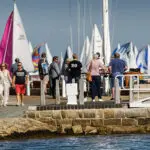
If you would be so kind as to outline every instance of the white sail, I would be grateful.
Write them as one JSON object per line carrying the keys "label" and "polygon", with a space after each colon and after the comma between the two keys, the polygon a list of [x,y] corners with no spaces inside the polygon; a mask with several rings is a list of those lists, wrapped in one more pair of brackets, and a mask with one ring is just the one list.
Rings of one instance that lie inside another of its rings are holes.
{"label": "white sail", "polygon": [[52,62],[52,55],[49,48],[48,49],[48,45],[49,44],[45,43],[46,54],[48,63],[51,64]]}
{"label": "white sail", "polygon": [[29,49],[32,56],[33,50],[33,48],[31,42],[29,40]]}
{"label": "white sail", "polygon": [[[138,52],[137,48],[138,47],[134,46],[133,45],[132,49],[133,52],[131,52],[130,56],[131,54],[130,61],[130,68],[137,68],[136,59]],[[132,57],[132,55],[133,55],[133,56]]]}
{"label": "white sail", "polygon": [[88,56],[89,46],[90,44],[88,36],[87,36],[85,41],[84,42],[84,43],[80,57],[80,62],[83,63],[86,58],[87,54]]}
{"label": "white sail", "polygon": [[105,63],[105,65],[108,65],[110,61],[111,51],[110,40],[109,25],[109,17],[108,4],[108,0],[103,0],[103,22],[104,32],[103,30],[104,34],[104,42],[103,40],[104,44],[104,56],[105,58],[104,57]]}
{"label": "white sail", "polygon": [[150,62],[148,61],[150,61],[149,57],[150,53],[150,46],[148,45],[144,47],[138,51],[138,54],[136,60],[137,67],[141,69],[139,70],[143,73],[149,73],[150,71]]}
{"label": "white sail", "polygon": [[69,45],[67,48],[67,54],[68,58],[72,60],[73,56],[72,58],[73,53],[71,47]]}
{"label": "white sail", "polygon": [[93,54],[96,54],[94,53],[99,52],[101,56],[101,58],[103,58],[102,43],[103,45],[102,39],[100,33],[96,24],[94,24],[94,27],[92,31],[92,35],[90,45],[89,47],[88,54],[86,62],[87,66],[89,64],[93,57]]}
{"label": "white sail", "polygon": [[14,10],[13,27],[13,62],[16,56],[17,57],[18,57],[22,63],[25,70],[27,70],[29,72],[34,71],[34,68],[32,63],[31,54],[29,48],[29,46],[25,31],[23,25],[19,12],[17,8],[17,6],[15,2],[14,5]]}
{"label": "white sail", "polygon": [[103,50],[102,43],[103,45],[102,40],[102,38],[98,29],[97,25],[95,24],[94,23],[94,27],[92,31],[92,36],[90,45],[90,49],[92,52],[92,54],[96,54],[94,53],[99,52],[101,56],[102,58],[103,56],[103,52],[102,48]]}
{"label": "white sail", "polygon": [[120,43],[118,43],[117,48],[120,49],[121,45],[120,47]]}
{"label": "white sail", "polygon": [[62,68],[64,61],[62,54],[62,53],[61,51],[60,62],[60,70],[62,70]]}
{"label": "white sail", "polygon": [[87,68],[88,62],[87,63],[88,57],[90,44],[88,36],[87,35],[86,41],[85,39],[84,43],[81,55],[80,60],[82,64],[82,72],[87,72]]}
{"label": "white sail", "polygon": [[131,41],[130,47],[129,56],[128,60],[129,58],[129,68],[136,68],[135,65],[136,65],[134,52],[133,45]]}

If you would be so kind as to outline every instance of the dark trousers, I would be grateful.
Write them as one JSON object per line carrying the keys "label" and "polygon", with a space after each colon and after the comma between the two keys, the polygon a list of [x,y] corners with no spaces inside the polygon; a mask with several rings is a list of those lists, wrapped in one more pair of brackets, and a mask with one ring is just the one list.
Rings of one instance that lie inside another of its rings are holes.
{"label": "dark trousers", "polygon": [[101,85],[101,77],[99,76],[92,76],[91,88],[92,98],[93,99],[95,99],[95,96],[98,96],[99,99],[101,99],[101,93],[100,89]]}
{"label": "dark trousers", "polygon": [[56,80],[60,78],[57,77],[56,78],[52,78],[51,80],[52,82],[51,86],[51,90],[53,98],[56,98]]}

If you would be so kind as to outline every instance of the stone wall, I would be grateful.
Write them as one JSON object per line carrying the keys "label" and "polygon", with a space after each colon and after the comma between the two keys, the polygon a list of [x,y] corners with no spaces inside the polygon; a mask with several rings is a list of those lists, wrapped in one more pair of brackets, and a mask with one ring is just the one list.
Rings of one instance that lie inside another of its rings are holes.
{"label": "stone wall", "polygon": [[39,111],[27,111],[25,115],[26,118],[31,118],[44,123],[49,124],[57,129],[57,132],[65,134],[71,133],[74,134],[100,134],[121,133],[146,133],[150,131],[150,108],[143,108],[127,109],[119,108],[117,109],[92,109],[70,110],[61,110]]}
{"label": "stone wall", "polygon": [[99,134],[134,133],[150,133],[150,108],[127,109],[119,108],[117,109],[91,109],[69,110],[61,110],[39,111],[27,111],[24,116],[24,118],[14,118],[0,119],[0,139],[4,139],[10,137],[22,136],[29,135],[39,135],[39,133],[45,133],[49,135],[54,134],[52,135],[63,134],[61,135],[68,134]]}

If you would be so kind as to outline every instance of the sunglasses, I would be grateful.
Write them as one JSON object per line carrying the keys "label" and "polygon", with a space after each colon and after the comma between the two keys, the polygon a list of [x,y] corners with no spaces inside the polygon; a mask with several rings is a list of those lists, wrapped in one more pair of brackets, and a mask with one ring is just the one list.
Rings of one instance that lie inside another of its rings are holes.
{"label": "sunglasses", "polygon": [[21,65],[16,65],[19,66],[23,66]]}
{"label": "sunglasses", "polygon": [[6,66],[2,66],[0,67],[4,67]]}

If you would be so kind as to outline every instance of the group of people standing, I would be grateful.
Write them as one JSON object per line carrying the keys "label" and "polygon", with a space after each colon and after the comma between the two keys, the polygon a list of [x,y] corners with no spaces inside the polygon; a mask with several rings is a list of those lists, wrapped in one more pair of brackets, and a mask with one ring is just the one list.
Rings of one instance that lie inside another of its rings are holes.
{"label": "group of people standing", "polygon": [[[64,66],[63,67],[61,71],[59,65],[59,60],[57,56],[54,56],[53,59],[52,63],[49,65],[46,59],[46,54],[44,53],[42,53],[41,58],[39,62],[39,74],[41,79],[43,80],[45,93],[47,93],[46,84],[47,86],[48,81],[50,81],[50,87],[53,98],[57,97],[56,96],[55,94],[56,86],[56,80],[59,80],[60,75],[64,75],[66,83],[71,83],[75,82],[75,83],[79,84],[79,80],[81,76],[82,68],[82,64],[78,59],[77,55],[75,54],[73,54],[73,60],[67,59]],[[114,84],[115,78],[117,75],[123,75],[124,72],[127,68],[126,62],[124,60],[120,59],[120,55],[119,53],[115,53],[109,64],[109,66],[105,66],[103,61],[100,57],[100,53],[97,53],[93,55],[93,59],[90,62],[87,67],[87,71],[90,72],[90,73],[92,77],[92,81],[90,82],[91,92],[92,101],[95,101],[95,97],[98,96],[98,100],[100,101],[104,101],[102,99],[102,91],[100,87],[102,86],[101,77],[106,73],[110,75],[110,86],[112,90],[112,96],[111,100],[115,99],[114,98]],[[116,78],[120,79],[119,80],[119,84],[121,87],[122,81],[123,83],[122,78],[121,76]],[[46,69],[43,69],[45,65]]]}
{"label": "group of people standing", "polygon": [[[56,92],[55,94],[56,88],[56,80],[59,80],[61,74],[65,75],[65,79],[66,83],[68,83],[77,82],[78,84],[80,78],[82,65],[78,59],[78,58],[76,54],[73,54],[73,60],[66,64],[65,65],[65,70],[63,73],[60,69],[59,60],[58,56],[54,56],[51,64],[48,64],[48,62],[46,58],[46,53],[42,53],[41,58],[38,64],[40,80],[41,79],[43,82],[45,94],[47,93],[47,89],[46,87],[49,80],[50,82],[50,90],[52,95],[55,100],[56,96]],[[74,78],[74,82],[73,80]]]}
{"label": "group of people standing", "polygon": [[109,76],[110,86],[112,92],[111,93],[112,98],[109,100],[114,100],[115,96],[115,78],[117,77],[119,81],[119,86],[122,87],[123,81],[123,80],[122,76],[125,70],[127,70],[127,66],[125,61],[121,59],[120,60],[120,55],[119,53],[115,53],[113,58],[111,60],[109,64],[109,66],[104,66],[103,60],[100,58],[100,54],[99,53],[95,53],[97,54],[94,54],[93,58],[89,64],[88,67],[88,72],[90,72],[92,77],[91,86],[92,101],[95,101],[95,97],[98,96],[98,100],[100,101],[104,101],[102,99],[102,91],[100,90],[101,84],[101,76],[103,76],[106,72]]}
{"label": "group of people standing", "polygon": [[28,81],[28,76],[27,72],[23,69],[22,64],[19,60],[19,58],[17,58],[16,57],[15,62],[11,67],[10,72],[9,71],[7,68],[7,64],[6,63],[2,63],[0,66],[0,92],[1,106],[7,106],[9,97],[9,91],[11,86],[15,89],[17,97],[17,101],[16,105],[19,106],[19,105],[24,106],[23,99],[24,99],[24,95],[26,91],[26,85]]}
{"label": "group of people standing", "polygon": [[[56,98],[56,80],[59,80],[60,75],[62,74],[66,77],[65,78],[66,83],[70,83],[74,82],[78,84],[81,76],[82,68],[82,64],[78,59],[77,55],[73,53],[73,60],[69,60],[67,59],[62,72],[60,69],[59,60],[58,56],[54,56],[51,64],[48,64],[45,51],[41,54],[41,58],[38,63],[39,75],[40,79],[42,80],[45,93],[46,95],[47,93],[47,84],[49,80],[50,82],[50,90],[53,97],[54,98]],[[11,67],[10,73],[7,68],[7,64],[3,63],[0,66],[0,93],[1,105],[6,106],[7,106],[9,95],[9,89],[11,85],[15,89],[17,97],[17,101],[16,105],[19,106],[19,105],[24,106],[23,99],[24,99],[24,95],[26,91],[26,86],[28,83],[29,77],[27,72],[23,67],[22,63],[20,62],[18,58],[16,58],[14,63]],[[90,81],[91,87],[91,93],[92,101],[95,101],[95,97],[98,96],[99,101],[102,101],[102,93],[100,89],[101,85],[101,79],[102,73],[109,72],[111,75],[110,79],[110,83],[112,91],[112,96],[111,100],[115,99],[114,98],[114,81],[116,76],[118,75],[122,75],[127,68],[126,62],[124,60],[120,59],[120,54],[115,52],[114,57],[110,62],[108,67],[105,66],[102,59],[101,60],[100,55],[101,54],[97,53],[93,55],[93,59],[90,62],[87,67],[87,71],[91,73],[92,79],[91,83]],[[119,80],[119,85],[121,86],[123,81],[121,77],[117,77]]]}

